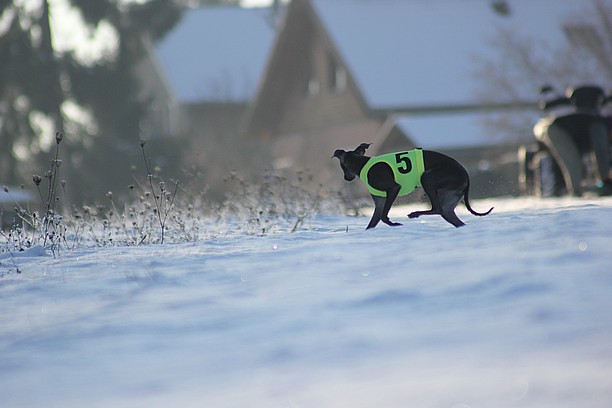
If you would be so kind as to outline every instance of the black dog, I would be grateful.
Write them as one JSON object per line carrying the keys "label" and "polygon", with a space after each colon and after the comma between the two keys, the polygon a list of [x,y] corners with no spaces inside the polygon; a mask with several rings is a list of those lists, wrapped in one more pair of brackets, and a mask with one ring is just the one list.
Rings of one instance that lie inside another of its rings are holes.
{"label": "black dog", "polygon": [[391,226],[402,225],[390,221],[388,213],[397,196],[408,194],[421,185],[429,198],[432,210],[412,212],[407,217],[416,218],[422,215],[440,215],[447,221],[456,227],[465,225],[457,216],[453,210],[462,198],[468,210],[473,214],[479,216],[489,215],[493,208],[484,213],[478,213],[471,208],[468,197],[469,185],[469,177],[466,169],[453,158],[437,152],[418,149],[373,157],[365,156],[365,151],[371,144],[363,143],[354,150],[348,152],[339,149],[335,151],[333,157],[338,158],[346,181],[352,181],[356,177],[360,177],[369,189],[375,204],[374,213],[366,229],[374,228],[380,220]]}

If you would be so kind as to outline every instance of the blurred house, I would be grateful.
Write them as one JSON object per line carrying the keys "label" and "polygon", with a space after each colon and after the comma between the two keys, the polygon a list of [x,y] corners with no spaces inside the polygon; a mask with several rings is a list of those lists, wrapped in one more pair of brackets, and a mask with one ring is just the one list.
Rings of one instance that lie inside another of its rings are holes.
{"label": "blurred house", "polygon": [[185,167],[195,167],[194,171],[204,175],[201,183],[207,185],[211,194],[223,195],[223,179],[231,169],[241,169],[244,165],[244,159],[234,153],[246,145],[239,140],[242,121],[262,75],[274,40],[275,28],[272,9],[248,9],[226,6],[210,6],[186,10],[181,20],[167,36],[157,45],[148,44],[148,51],[137,69],[142,82],[142,97],[151,101],[149,119],[143,126],[143,135],[146,139],[174,135],[185,151]]}
{"label": "blurred house", "polygon": [[[362,142],[374,143],[368,154],[374,154],[418,146],[449,153],[462,162],[472,174],[474,197],[514,193],[516,175],[516,147],[523,139],[531,140],[531,134],[519,134],[511,142],[488,131],[483,124],[489,116],[513,110],[535,110],[536,89],[518,81],[511,95],[486,95],[479,88],[479,61],[489,56],[494,48],[492,41],[501,29],[553,44],[567,41],[562,23],[578,8],[575,2],[550,0],[384,0],[292,0],[276,29],[264,16],[267,10],[205,9],[188,11],[185,18],[156,49],[161,68],[183,112],[190,112],[182,129],[193,137],[229,139],[227,135],[239,133],[239,144],[258,143],[270,155],[264,159],[277,169],[308,168],[324,183],[343,183],[337,165],[330,157],[335,148],[351,149]],[[220,103],[233,112],[229,117],[219,113]],[[229,125],[210,130],[221,117]],[[232,20],[233,13],[251,16],[243,20]],[[220,70],[210,73],[211,66]],[[216,154],[227,154],[221,149]]]}

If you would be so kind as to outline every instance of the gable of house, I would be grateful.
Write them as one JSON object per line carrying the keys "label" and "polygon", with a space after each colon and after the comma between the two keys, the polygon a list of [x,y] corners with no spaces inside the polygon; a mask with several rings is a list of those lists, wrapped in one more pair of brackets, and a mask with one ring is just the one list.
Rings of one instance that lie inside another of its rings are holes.
{"label": "gable of house", "polygon": [[265,140],[274,135],[312,131],[362,119],[368,109],[359,89],[356,85],[341,56],[328,36],[310,2],[302,0],[294,0],[288,10],[283,25],[280,27],[274,49],[247,119],[247,135]]}

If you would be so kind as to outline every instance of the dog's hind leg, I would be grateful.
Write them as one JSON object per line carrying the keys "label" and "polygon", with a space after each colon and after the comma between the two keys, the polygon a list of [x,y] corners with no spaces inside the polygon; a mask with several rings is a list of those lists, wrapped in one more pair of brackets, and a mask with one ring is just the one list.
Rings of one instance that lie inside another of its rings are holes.
{"label": "dog's hind leg", "polygon": [[438,192],[438,196],[440,204],[440,214],[445,220],[453,225],[458,228],[465,225],[458,217],[455,212],[455,208],[463,196],[462,192],[455,190],[441,190]]}
{"label": "dog's hind leg", "polygon": [[457,227],[465,225],[457,216],[454,211],[455,208],[463,196],[462,191],[445,188],[452,179],[449,179],[445,172],[433,170],[429,170],[424,172],[421,179],[421,183],[425,192],[429,199],[432,207],[431,210],[411,212],[408,216],[410,218],[416,218],[422,215],[440,215],[448,222]]}
{"label": "dog's hind leg", "polygon": [[409,218],[416,218],[423,215],[439,215],[441,210],[439,205],[438,190],[437,186],[435,184],[435,175],[432,175],[432,171],[430,170],[424,172],[421,178],[421,183],[424,190],[430,202],[432,207],[430,210],[422,211],[416,211],[409,214],[408,215]]}
{"label": "dog's hind leg", "polygon": [[410,218],[417,218],[423,215],[437,215],[441,214],[439,212],[432,209],[431,210],[421,211],[417,211],[409,213],[408,216]]}

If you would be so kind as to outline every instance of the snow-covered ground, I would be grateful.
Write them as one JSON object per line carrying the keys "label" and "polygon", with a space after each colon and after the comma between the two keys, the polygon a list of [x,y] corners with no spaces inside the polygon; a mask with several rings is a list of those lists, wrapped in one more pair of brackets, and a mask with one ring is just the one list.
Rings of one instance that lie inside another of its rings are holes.
{"label": "snow-covered ground", "polygon": [[83,248],[62,253],[59,259],[36,249],[12,259],[0,254],[0,407],[435,407],[446,408],[511,407],[611,407],[612,398],[612,199],[569,200],[497,200],[473,203],[478,211],[497,206],[491,216],[479,218],[459,212],[467,226],[457,230],[438,217],[407,220],[408,208],[395,208],[392,219],[404,222],[404,227],[364,230],[369,218],[318,217],[296,234],[280,233],[264,236],[223,236],[194,243],[137,247]]}

